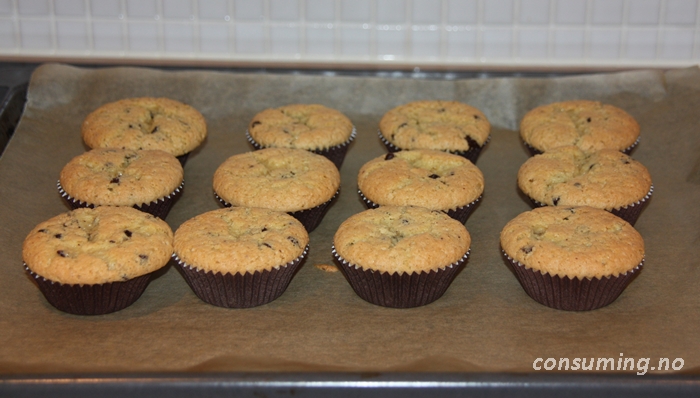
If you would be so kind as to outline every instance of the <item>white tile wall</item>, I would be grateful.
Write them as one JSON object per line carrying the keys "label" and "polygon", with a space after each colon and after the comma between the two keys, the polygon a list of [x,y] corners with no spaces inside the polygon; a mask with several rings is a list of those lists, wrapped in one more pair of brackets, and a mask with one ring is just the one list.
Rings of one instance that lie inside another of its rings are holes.
{"label": "white tile wall", "polygon": [[490,66],[528,68],[569,66],[582,67],[668,67],[694,65],[700,60],[700,0],[0,0],[0,60],[98,58],[128,62],[163,60],[186,60],[194,62],[296,63],[332,65],[374,64],[386,68],[410,66],[460,68],[486,68]]}

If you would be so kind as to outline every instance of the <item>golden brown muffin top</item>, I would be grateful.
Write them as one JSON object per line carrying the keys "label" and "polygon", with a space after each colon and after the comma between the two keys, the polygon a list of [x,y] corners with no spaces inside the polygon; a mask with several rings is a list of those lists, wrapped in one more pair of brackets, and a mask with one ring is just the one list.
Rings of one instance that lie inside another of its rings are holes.
{"label": "golden brown muffin top", "polygon": [[187,264],[207,272],[229,273],[233,274],[269,270],[285,265],[300,257],[304,251],[309,241],[308,233],[300,222],[288,214],[265,209],[255,208],[232,207],[212,211],[199,215],[183,223],[175,233],[174,242],[175,254]]}
{"label": "golden brown muffin top", "polygon": [[338,111],[318,104],[294,104],[272,109],[267,109],[257,114],[248,125],[249,134],[255,141],[263,147],[272,147],[293,148],[309,150],[325,149],[347,142],[350,138],[354,128],[352,123],[345,115]]}
{"label": "golden brown muffin top", "polygon": [[151,215],[129,207],[102,206],[95,208],[81,208],[59,215],[37,225],[27,236],[23,245],[23,259],[31,271],[46,279],[64,284],[97,284],[124,281],[152,272],[166,265],[173,252],[173,233],[169,226],[163,221]]}
{"label": "golden brown muffin top", "polygon": [[652,184],[649,172],[641,163],[618,151],[610,149],[587,154],[574,145],[552,149],[543,154],[532,157],[523,164],[518,173],[518,186],[527,195],[542,204],[564,206],[589,206],[609,210],[618,209],[643,199],[650,191]]}
{"label": "golden brown muffin top", "polygon": [[520,133],[523,140],[532,147],[542,152],[561,146],[574,145],[586,152],[590,152],[605,149],[624,150],[633,145],[639,137],[640,128],[635,119],[623,110],[614,106],[593,101],[581,100],[560,102],[541,106],[529,111],[523,118],[520,125]]}
{"label": "golden brown muffin top", "polygon": [[379,205],[406,206],[420,206],[435,210],[452,210],[469,204],[480,197],[484,189],[484,178],[480,170],[464,157],[444,152],[431,150],[407,150],[380,156],[364,164],[358,173],[358,187],[366,198]]}
{"label": "golden brown muffin top", "polygon": [[364,269],[391,273],[414,273],[435,271],[458,262],[469,250],[471,238],[463,224],[451,218],[442,212],[419,207],[405,207],[383,206],[376,209],[367,210],[352,216],[341,224],[334,236],[334,244],[337,254],[350,263]]}
{"label": "golden brown muffin top", "polygon": [[213,182],[214,191],[224,200],[233,206],[252,207],[261,207],[284,212],[291,212],[313,208],[330,200],[338,190],[340,185],[340,175],[334,164],[325,157],[300,149],[276,148],[269,148],[232,156],[219,166],[214,175]]}
{"label": "golden brown muffin top", "polygon": [[177,101],[166,98],[141,97],[124,99],[103,105],[88,115],[82,125],[82,138],[90,148],[123,148],[135,150],[146,149],[159,149],[178,156],[191,152],[203,142],[207,133],[206,123],[202,114],[192,107]]}
{"label": "golden brown muffin top", "polygon": [[470,147],[467,137],[476,142],[479,146],[483,146],[487,140],[490,133],[490,124],[483,112],[469,105],[455,101],[417,101],[401,105],[388,111],[382,118],[379,125],[380,131],[387,141],[401,149],[431,149],[445,151],[468,151]]}
{"label": "golden brown muffin top", "polygon": [[561,277],[578,278],[598,278],[621,275],[637,267],[644,258],[644,242],[641,236],[629,223],[606,211],[589,207],[553,207],[549,206],[532,210],[521,214],[506,224],[500,235],[501,246],[507,255],[529,268]]}
{"label": "golden brown muffin top", "polygon": [[64,191],[74,199],[91,204],[98,205],[131,206],[145,204],[164,198],[173,193],[183,182],[183,169],[180,163],[172,154],[159,150],[147,150],[139,151],[111,148],[97,148],[75,157],[62,169],[59,180]]}

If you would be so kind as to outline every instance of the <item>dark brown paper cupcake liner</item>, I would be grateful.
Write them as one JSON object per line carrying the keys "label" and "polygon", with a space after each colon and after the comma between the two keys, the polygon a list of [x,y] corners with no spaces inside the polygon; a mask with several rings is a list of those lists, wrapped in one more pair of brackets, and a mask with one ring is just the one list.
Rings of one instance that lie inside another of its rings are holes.
{"label": "dark brown paper cupcake liner", "polygon": [[[483,149],[491,140],[491,136],[489,135],[483,145],[479,146],[477,142],[469,137],[465,137],[468,143],[470,148],[466,151],[447,151],[447,152],[461,156],[469,160],[474,164],[475,164],[480,154]],[[389,152],[398,152],[404,149],[398,147],[394,145],[386,139],[383,135],[379,129],[378,131],[378,135],[381,141]]]}
{"label": "dark brown paper cupcake liner", "polygon": [[522,287],[529,296],[539,303],[552,308],[570,311],[587,311],[607,306],[617,299],[623,291],[640,271],[644,263],[644,258],[640,264],[633,269],[616,277],[612,276],[599,278],[583,279],[556,276],[529,268],[512,258],[502,249],[503,254],[508,261]]}
{"label": "dark brown paper cupcake liner", "polygon": [[174,253],[173,256],[183,273],[184,278],[195,294],[203,301],[212,305],[228,308],[248,308],[266,304],[280,297],[288,287],[295,272],[308,252],[308,244],[301,255],[296,259],[286,264],[275,267],[270,270],[256,271],[252,274],[248,272],[240,274],[206,272],[184,262]]}
{"label": "dark brown paper cupcake liner", "polygon": [[[533,147],[526,142],[522,141],[525,146],[530,154],[530,156],[534,156],[540,154],[544,153],[543,152]],[[632,145],[621,151],[622,152],[627,155],[630,155],[634,148],[639,144],[640,140],[641,137],[638,137]]]}
{"label": "dark brown paper cupcake liner", "polygon": [[[181,194],[184,187],[184,179],[178,188],[166,197],[160,198],[152,202],[138,205],[131,206],[136,209],[153,215],[161,219],[165,219],[175,201]],[[57,188],[61,196],[72,209],[83,208],[94,208],[95,205],[71,197],[63,188],[59,180],[57,183]]]}
{"label": "dark brown paper cupcake liner", "polygon": [[[339,170],[340,170],[350,144],[356,138],[356,130],[354,125],[351,134],[346,142],[324,149],[319,149],[311,150],[309,151],[323,156],[332,161]],[[266,148],[253,139],[248,130],[246,130],[246,137],[249,142],[254,148],[256,150]]]}
{"label": "dark brown paper cupcake liner", "polygon": [[[645,196],[645,197],[631,204],[622,207],[609,210],[609,212],[621,218],[626,221],[631,225],[634,226],[643,209],[646,202],[652,195],[654,188],[652,184],[649,191]],[[528,195],[528,197],[535,207],[543,207],[547,205],[536,200],[531,198]]]}
{"label": "dark brown paper cupcake liner", "polygon": [[25,263],[25,269],[36,281],[40,290],[49,303],[60,311],[77,315],[100,315],[115,312],[130,306],[140,297],[145,290],[149,282],[151,273],[125,281],[91,285],[63,284],[49,280],[33,272]]}
{"label": "dark brown paper cupcake liner", "polygon": [[[455,209],[449,209],[448,211],[444,211],[447,215],[456,220],[464,224],[473,212],[478,202],[480,202],[482,195],[479,196],[479,197],[470,203],[464,206],[458,207]],[[368,209],[378,208],[380,205],[375,203],[367,198],[359,188],[358,193]]]}
{"label": "dark brown paper cupcake liner", "polygon": [[182,155],[176,156],[182,167],[184,168],[185,165],[189,156],[190,152],[189,152]]}
{"label": "dark brown paper cupcake liner", "polygon": [[[320,223],[324,216],[326,211],[332,202],[339,194],[339,189],[331,199],[318,206],[308,209],[287,213],[295,218],[302,223],[308,233],[312,232]],[[214,191],[215,198],[225,207],[231,207],[232,205],[223,199]]]}
{"label": "dark brown paper cupcake liner", "polygon": [[440,298],[448,288],[458,273],[468,260],[469,251],[458,261],[437,270],[433,270],[429,272],[394,274],[370,270],[365,270],[358,266],[350,263],[339,255],[333,246],[332,253],[338,264],[338,269],[342,272],[357,295],[368,302],[380,306],[396,308],[411,308],[429,304]]}

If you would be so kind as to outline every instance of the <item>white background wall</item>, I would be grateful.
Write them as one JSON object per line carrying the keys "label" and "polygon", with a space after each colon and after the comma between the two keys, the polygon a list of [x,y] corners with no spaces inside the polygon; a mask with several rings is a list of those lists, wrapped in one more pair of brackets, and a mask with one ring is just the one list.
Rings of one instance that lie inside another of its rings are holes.
{"label": "white background wall", "polygon": [[523,69],[545,67],[669,67],[695,65],[700,58],[700,0],[0,0],[0,60],[31,59],[99,59],[129,62],[148,61],[182,61],[194,63],[308,63],[334,66],[373,65],[388,68],[403,66],[446,67],[450,69],[478,69],[492,67],[513,67]]}

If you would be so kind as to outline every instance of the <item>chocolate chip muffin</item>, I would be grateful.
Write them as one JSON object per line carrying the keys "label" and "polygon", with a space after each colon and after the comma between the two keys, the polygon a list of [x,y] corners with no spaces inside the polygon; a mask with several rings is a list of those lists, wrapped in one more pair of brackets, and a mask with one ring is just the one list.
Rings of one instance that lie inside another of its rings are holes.
{"label": "chocolate chip muffin", "polygon": [[399,106],[390,110],[382,117],[379,127],[379,137],[390,152],[412,149],[431,149],[454,153],[465,157],[475,163],[481,151],[488,141],[490,136],[490,124],[483,112],[466,104],[455,101],[416,101]]}
{"label": "chocolate chip muffin", "polygon": [[560,146],[575,145],[585,152],[589,153],[603,149],[614,149],[629,154],[638,143],[640,128],[635,119],[625,111],[612,105],[584,100],[558,102],[541,106],[529,111],[523,118],[520,125],[520,136],[532,154],[541,153]]}
{"label": "chocolate chip muffin", "polygon": [[332,162],[325,157],[300,149],[276,148],[268,148],[257,151],[234,155],[221,164],[214,174],[213,183],[214,192],[225,206],[260,207],[288,213],[300,220],[309,232],[315,229],[340,187],[340,174]]}
{"label": "chocolate chip muffin", "polygon": [[553,149],[531,158],[522,165],[518,174],[518,187],[538,205],[561,206],[589,206],[603,209],[619,216],[634,225],[647,199],[651,196],[653,189],[650,173],[641,163],[618,151],[611,149],[606,149],[591,153],[587,153],[575,146],[566,146]]}
{"label": "chocolate chip muffin", "polygon": [[138,299],[147,286],[150,274],[166,265],[173,251],[172,245],[173,233],[165,222],[149,214],[127,207],[102,206],[95,208],[81,208],[55,217],[39,224],[28,234],[23,245],[23,259],[28,270],[35,279],[48,302],[60,310],[75,314],[88,315],[103,314],[123,309]]}
{"label": "chocolate chip muffin", "polygon": [[334,236],[333,254],[339,263],[339,268],[359,296],[368,302],[382,306],[404,308],[420,306],[433,302],[443,295],[468,257],[471,239],[463,224],[442,212],[419,207],[383,206],[353,215],[341,224]]}
{"label": "chocolate chip muffin", "polygon": [[109,205],[116,206],[130,206],[162,218],[166,217],[175,199],[180,193],[184,184],[182,166],[174,156],[161,150],[136,150],[109,148],[97,148],[75,157],[62,169],[58,183],[59,192],[72,208]]}
{"label": "chocolate chip muffin", "polygon": [[318,104],[293,104],[273,109],[267,109],[254,116],[248,126],[247,137],[255,149],[268,148],[273,147],[303,149],[325,156],[330,160],[340,169],[350,143],[355,138],[356,132],[352,122],[345,115],[338,111]]}
{"label": "chocolate chip muffin", "polygon": [[387,205],[396,206],[419,206],[442,211],[464,224],[484,192],[484,178],[480,170],[464,157],[440,151],[419,149],[390,153],[376,158],[363,165],[358,174],[358,188],[361,196],[369,208]]}
{"label": "chocolate chip muffin", "polygon": [[606,306],[615,300],[640,270],[644,260],[644,242],[641,236],[629,223],[603,210],[589,207],[555,207],[547,206],[523,213],[512,220],[501,230],[500,241],[503,251],[525,291],[535,300],[549,307],[566,310],[589,310]]}
{"label": "chocolate chip muffin", "polygon": [[200,112],[190,106],[171,99],[165,98],[140,97],[124,99],[101,106],[87,116],[82,125],[82,138],[90,148],[122,148],[135,150],[148,149],[159,149],[167,152],[175,156],[184,164],[188,154],[200,145],[206,137],[207,131],[205,119]]}
{"label": "chocolate chip muffin", "polygon": [[309,239],[307,232],[299,221],[284,213],[266,209],[256,208],[233,207],[208,212],[188,220],[176,230],[174,240],[175,256],[188,283],[199,298],[210,304],[224,307],[243,308],[265,304],[276,299],[285,291],[301,261],[306,255]]}

